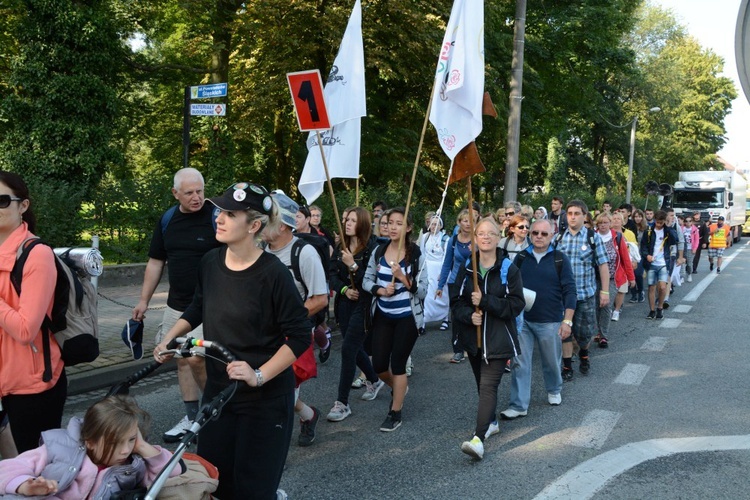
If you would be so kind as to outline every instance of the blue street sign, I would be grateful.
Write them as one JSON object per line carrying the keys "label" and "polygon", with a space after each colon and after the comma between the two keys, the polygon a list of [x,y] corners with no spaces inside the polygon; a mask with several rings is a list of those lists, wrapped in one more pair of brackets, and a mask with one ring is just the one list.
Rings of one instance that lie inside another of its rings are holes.
{"label": "blue street sign", "polygon": [[191,99],[206,98],[210,98],[223,97],[227,96],[227,91],[228,83],[220,83],[218,84],[202,85],[190,87],[191,91]]}

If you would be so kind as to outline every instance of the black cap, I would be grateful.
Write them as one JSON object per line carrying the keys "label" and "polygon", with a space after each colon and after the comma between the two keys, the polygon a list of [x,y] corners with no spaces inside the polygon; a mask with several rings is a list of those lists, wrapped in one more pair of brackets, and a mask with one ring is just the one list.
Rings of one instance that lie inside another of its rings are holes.
{"label": "black cap", "polygon": [[263,186],[245,182],[240,182],[235,184],[225,191],[221,196],[209,199],[207,200],[220,209],[225,211],[246,210],[252,209],[269,216],[272,212],[273,202],[269,192]]}
{"label": "black cap", "polygon": [[717,220],[720,221],[724,221],[725,219],[725,217],[723,216],[719,216]]}

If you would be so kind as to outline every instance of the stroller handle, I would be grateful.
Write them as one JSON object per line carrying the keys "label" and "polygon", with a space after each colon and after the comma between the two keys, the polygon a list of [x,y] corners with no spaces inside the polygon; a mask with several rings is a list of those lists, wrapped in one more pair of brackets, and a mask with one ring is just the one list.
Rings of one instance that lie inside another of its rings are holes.
{"label": "stroller handle", "polygon": [[185,358],[185,351],[188,355],[192,355],[189,350],[190,347],[202,347],[214,351],[218,354],[228,363],[235,361],[236,357],[228,350],[223,346],[217,342],[200,339],[196,339],[191,337],[177,337],[167,344],[168,349],[176,349],[179,345],[179,350]]}

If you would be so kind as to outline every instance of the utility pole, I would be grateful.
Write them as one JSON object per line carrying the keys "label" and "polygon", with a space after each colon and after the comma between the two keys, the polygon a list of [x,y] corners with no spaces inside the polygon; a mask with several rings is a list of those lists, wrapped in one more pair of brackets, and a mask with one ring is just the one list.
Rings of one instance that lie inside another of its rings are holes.
{"label": "utility pole", "polygon": [[520,139],[521,106],[523,97],[522,93],[524,49],[526,10],[526,0],[516,0],[516,10],[514,28],[513,56],[512,61],[509,104],[507,152],[504,193],[504,202],[516,201],[518,188],[518,170]]}

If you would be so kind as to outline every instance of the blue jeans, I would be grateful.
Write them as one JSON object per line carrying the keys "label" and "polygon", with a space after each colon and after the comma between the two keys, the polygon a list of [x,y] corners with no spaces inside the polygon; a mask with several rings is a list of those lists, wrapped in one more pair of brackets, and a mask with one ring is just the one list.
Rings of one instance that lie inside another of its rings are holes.
{"label": "blue jeans", "polygon": [[535,340],[538,346],[541,359],[545,386],[548,394],[560,394],[562,386],[561,367],[562,343],[558,334],[561,323],[539,323],[524,321],[524,325],[518,336],[521,354],[514,359],[511,376],[510,408],[519,411],[527,411],[530,402],[533,353]]}

